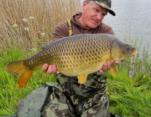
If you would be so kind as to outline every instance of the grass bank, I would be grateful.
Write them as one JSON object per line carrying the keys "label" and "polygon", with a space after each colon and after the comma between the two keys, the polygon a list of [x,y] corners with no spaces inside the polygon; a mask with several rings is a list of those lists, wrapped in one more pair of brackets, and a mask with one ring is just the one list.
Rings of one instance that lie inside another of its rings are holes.
{"label": "grass bank", "polygon": [[41,72],[43,71],[38,71],[34,73],[32,78],[29,82],[27,87],[22,89],[18,89],[16,85],[18,79],[17,78],[17,77],[7,73],[5,67],[6,64],[13,60],[18,60],[24,57],[25,57],[25,51],[18,49],[13,49],[15,50],[10,50],[0,55],[0,115],[11,115],[15,113],[16,112],[16,108],[20,100],[21,99],[22,99],[33,90],[43,84],[47,82],[55,81],[54,80],[54,76],[52,75],[48,75]]}

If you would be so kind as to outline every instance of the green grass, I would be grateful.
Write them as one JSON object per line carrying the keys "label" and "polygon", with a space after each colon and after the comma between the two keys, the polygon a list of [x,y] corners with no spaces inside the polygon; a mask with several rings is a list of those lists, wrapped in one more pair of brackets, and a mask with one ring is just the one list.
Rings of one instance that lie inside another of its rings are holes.
{"label": "green grass", "polygon": [[12,50],[10,50],[0,55],[0,116],[3,115],[11,115],[15,113],[16,112],[16,108],[20,100],[22,99],[34,89],[38,87],[47,82],[54,81],[55,79],[53,75],[49,75],[42,73],[42,70],[36,71],[33,75],[32,79],[30,79],[26,87],[22,89],[18,89],[16,86],[17,80],[18,80],[16,76],[11,75],[10,73],[6,72],[5,67],[5,65],[11,61],[16,60],[17,60],[21,59],[25,57],[25,51],[23,51],[18,49]]}
{"label": "green grass", "polygon": [[110,100],[110,111],[118,115],[128,117],[150,117],[151,115],[151,77],[147,74],[141,73],[138,72],[137,74],[132,77],[129,77],[128,74],[128,69],[124,67],[126,65],[122,64],[119,68],[120,70],[116,76],[116,77],[112,78],[114,77],[109,76],[108,83],[108,89]]}
{"label": "green grass", "polygon": [[[138,68],[142,63],[143,62],[144,68],[150,69],[148,65],[150,65],[148,60],[145,60],[146,62],[140,60],[141,59],[137,59],[136,58],[135,63],[132,64],[128,61],[119,65],[119,71],[115,77],[113,77],[108,74],[108,89],[110,100],[110,111],[118,115],[126,117],[150,117],[151,115],[151,81],[150,72],[145,72],[147,71],[146,69],[142,70],[141,68]],[[18,89],[16,86],[17,79],[16,76],[14,76],[6,72],[5,67],[5,65],[11,61],[21,59],[31,55],[34,52],[27,52],[20,49],[11,49],[7,51],[0,54],[0,116],[9,115],[13,115],[16,111],[17,106],[20,100],[22,99],[31,92],[31,91],[47,82],[50,82],[55,80],[54,76],[52,75],[44,74],[41,69],[34,73],[32,78],[28,83],[26,87],[22,89]],[[134,73],[131,77],[128,74],[131,69],[132,69]]]}

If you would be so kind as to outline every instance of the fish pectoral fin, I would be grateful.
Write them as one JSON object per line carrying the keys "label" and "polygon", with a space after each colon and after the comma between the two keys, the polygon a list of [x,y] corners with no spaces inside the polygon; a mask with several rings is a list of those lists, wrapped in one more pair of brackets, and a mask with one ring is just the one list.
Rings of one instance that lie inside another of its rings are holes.
{"label": "fish pectoral fin", "polygon": [[118,69],[116,65],[117,64],[113,64],[109,70],[109,73],[113,76],[115,76],[117,73]]}
{"label": "fish pectoral fin", "polygon": [[17,86],[20,88],[24,88],[22,87],[26,86],[26,85],[28,81],[30,77],[31,79],[32,73],[34,71],[28,70],[27,70],[21,74],[19,78]]}
{"label": "fish pectoral fin", "polygon": [[83,84],[86,83],[87,79],[87,76],[89,75],[85,74],[80,74],[78,77],[78,82],[79,84]]}

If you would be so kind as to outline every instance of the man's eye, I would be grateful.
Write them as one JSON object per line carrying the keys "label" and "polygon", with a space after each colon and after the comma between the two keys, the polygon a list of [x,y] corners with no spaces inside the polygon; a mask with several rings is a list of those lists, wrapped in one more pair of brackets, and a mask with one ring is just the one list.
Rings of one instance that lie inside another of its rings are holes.
{"label": "man's eye", "polygon": [[99,9],[94,8],[95,13],[96,12],[100,12]]}

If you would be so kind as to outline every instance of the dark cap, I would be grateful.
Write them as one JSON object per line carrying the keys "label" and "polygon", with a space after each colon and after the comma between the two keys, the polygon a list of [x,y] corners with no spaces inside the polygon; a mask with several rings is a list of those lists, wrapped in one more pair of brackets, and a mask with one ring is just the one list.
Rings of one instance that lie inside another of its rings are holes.
{"label": "dark cap", "polygon": [[108,12],[114,16],[117,15],[115,13],[111,8],[111,0],[90,0],[96,2],[98,5],[106,9],[107,9]]}

